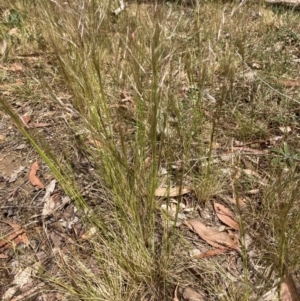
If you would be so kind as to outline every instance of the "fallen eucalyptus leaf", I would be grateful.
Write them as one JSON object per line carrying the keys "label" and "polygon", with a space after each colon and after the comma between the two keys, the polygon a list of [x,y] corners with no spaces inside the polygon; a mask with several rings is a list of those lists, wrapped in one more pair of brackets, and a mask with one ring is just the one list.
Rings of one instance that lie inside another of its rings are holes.
{"label": "fallen eucalyptus leaf", "polygon": [[219,232],[212,229],[206,227],[203,223],[196,219],[190,219],[185,222],[188,227],[193,231],[197,233],[201,238],[211,245],[218,248],[223,249],[231,248],[234,249],[239,249],[239,242],[237,238],[233,235],[231,235],[225,232]]}
{"label": "fallen eucalyptus leaf", "polygon": [[216,214],[221,221],[225,224],[233,229],[238,230],[239,230],[239,225],[233,213],[227,208],[221,204],[220,204],[216,202],[214,203],[214,207]]}

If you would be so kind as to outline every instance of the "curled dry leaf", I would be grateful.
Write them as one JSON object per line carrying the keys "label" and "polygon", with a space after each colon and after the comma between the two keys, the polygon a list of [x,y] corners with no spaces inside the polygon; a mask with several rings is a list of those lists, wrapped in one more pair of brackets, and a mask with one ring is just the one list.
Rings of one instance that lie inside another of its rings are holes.
{"label": "curled dry leaf", "polygon": [[200,237],[212,246],[222,249],[229,249],[227,248],[235,249],[239,249],[239,242],[237,238],[233,235],[231,235],[225,232],[219,232],[212,229],[206,227],[203,223],[196,219],[190,219],[185,222],[188,227],[193,231],[197,233]]}
{"label": "curled dry leaf", "polygon": [[161,187],[162,188],[157,188],[155,191],[155,196],[160,197],[174,197],[186,194],[192,191],[192,189],[188,187],[184,187],[176,186],[178,187],[168,188],[169,187],[165,188]]}
{"label": "curled dry leaf", "polygon": [[43,189],[44,187],[43,183],[40,181],[36,174],[39,169],[39,166],[37,162],[34,162],[32,166],[31,165],[31,169],[29,175],[29,179],[30,183],[34,186],[36,186],[40,189]]}
{"label": "curled dry leaf", "polygon": [[214,207],[216,214],[221,221],[225,224],[233,229],[238,230],[239,230],[239,225],[233,213],[228,209],[224,206],[216,202],[214,203]]}

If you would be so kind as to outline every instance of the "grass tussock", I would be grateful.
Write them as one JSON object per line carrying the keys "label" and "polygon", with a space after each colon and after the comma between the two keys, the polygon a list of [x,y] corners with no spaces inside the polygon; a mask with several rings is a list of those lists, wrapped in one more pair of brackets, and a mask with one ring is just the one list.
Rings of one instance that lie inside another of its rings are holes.
{"label": "grass tussock", "polygon": [[[81,213],[87,230],[93,233],[88,240],[75,244],[69,249],[54,254],[61,273],[53,277],[47,272],[40,274],[53,286],[60,289],[68,300],[172,300],[176,286],[193,286],[205,293],[208,300],[253,300],[261,297],[277,285],[275,280],[288,270],[294,272],[299,268],[299,172],[298,163],[299,105],[297,88],[291,89],[279,83],[281,79],[296,79],[299,70],[296,63],[299,40],[299,16],[292,11],[267,7],[260,3],[239,6],[234,3],[206,2],[188,6],[172,3],[140,4],[132,3],[117,18],[109,14],[115,4],[109,1],[85,0],[78,2],[40,0],[34,4],[14,3],[14,10],[22,15],[23,24],[12,24],[22,29],[19,41],[10,36],[9,47],[1,61],[7,62],[32,41],[32,48],[49,53],[53,66],[48,73],[38,72],[38,82],[46,104],[55,103],[65,115],[58,141],[47,147],[41,133],[22,130],[24,135],[32,142],[66,192],[72,197]],[[242,232],[243,252],[240,275],[234,278],[228,262],[222,257],[200,260],[191,259],[195,239],[183,225],[176,227],[182,203],[193,209],[189,215],[196,217],[198,209],[211,211],[211,200],[227,201],[231,199],[242,199],[247,209],[231,206],[238,217]],[[192,193],[187,197],[177,197],[175,219],[171,220],[161,208],[162,203],[168,206],[175,200],[170,197],[166,200],[155,197],[157,187],[192,187]],[[83,179],[74,161],[82,157],[87,158],[89,168],[85,176],[87,181],[96,183],[97,193],[90,197],[82,193]],[[36,75],[28,74],[28,88],[17,92],[34,101],[30,82]],[[14,114],[8,100],[2,100],[2,107],[23,128]],[[248,270],[250,264],[256,267],[257,276]],[[63,91],[71,96],[63,100],[59,95]],[[250,236],[252,243],[248,250],[246,237]],[[238,147],[245,149],[241,152],[235,152]],[[282,128],[292,129],[286,133]],[[1,36],[7,39],[3,30]]]}

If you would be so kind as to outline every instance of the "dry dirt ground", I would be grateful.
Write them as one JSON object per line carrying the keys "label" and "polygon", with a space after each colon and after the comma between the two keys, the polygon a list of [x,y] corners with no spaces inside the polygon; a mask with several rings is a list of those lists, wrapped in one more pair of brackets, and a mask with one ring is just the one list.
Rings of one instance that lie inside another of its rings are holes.
{"label": "dry dirt ground", "polygon": [[[48,271],[55,269],[50,253],[53,242],[58,247],[69,243],[79,235],[80,229],[75,230],[71,221],[78,222],[73,206],[69,200],[62,201],[65,195],[57,185],[51,189],[51,205],[58,209],[60,202],[65,202],[63,206],[63,214],[59,213],[50,223],[48,228],[48,221],[42,219],[42,215],[45,202],[45,191],[32,185],[30,181],[30,169],[36,161],[40,165],[37,175],[42,183],[49,184],[53,177],[34,149],[17,129],[10,117],[1,112],[0,129],[0,188],[1,210],[1,241],[0,245],[1,253],[1,273],[0,294],[3,300],[10,300],[14,295],[16,300],[30,300],[35,296],[35,300],[64,300],[55,292],[40,293],[36,294],[38,290],[46,292],[47,288],[37,282],[32,276],[37,277],[38,267],[33,265],[39,260],[48,266]],[[42,68],[45,73],[47,69],[51,72],[51,66],[47,64],[46,54],[34,54],[29,51],[12,60],[1,64],[1,74],[5,79],[1,85],[1,97],[8,99],[22,120],[26,120],[26,116],[30,116],[37,127],[28,131],[35,130],[56,148],[60,147],[58,141],[63,138],[64,133],[63,126],[63,111],[58,107],[45,105],[47,96],[44,95],[40,89],[40,83],[32,81],[32,74]],[[28,88],[31,95],[25,96],[23,92]]]}

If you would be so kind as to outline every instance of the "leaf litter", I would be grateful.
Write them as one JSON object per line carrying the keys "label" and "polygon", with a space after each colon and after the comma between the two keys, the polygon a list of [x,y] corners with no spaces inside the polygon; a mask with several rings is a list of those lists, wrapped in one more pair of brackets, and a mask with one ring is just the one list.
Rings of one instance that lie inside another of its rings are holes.
{"label": "leaf litter", "polygon": [[42,201],[44,204],[43,210],[42,212],[42,216],[46,216],[52,214],[54,209],[55,209],[56,204],[51,197],[51,195],[53,192],[55,188],[56,182],[56,180],[52,180],[46,188],[46,192],[42,200]]}
{"label": "leaf litter", "polygon": [[15,182],[20,174],[24,171],[25,167],[24,166],[20,166],[18,169],[14,170],[14,171],[10,176],[8,182],[9,183]]}
{"label": "leaf litter", "polygon": [[37,162],[34,162],[31,167],[31,169],[29,175],[29,179],[30,183],[34,186],[36,186],[40,189],[44,189],[44,185],[40,180],[37,175],[37,171],[39,170],[39,166]]}
{"label": "leaf litter", "polygon": [[39,128],[51,126],[51,124],[49,123],[39,123],[31,122],[31,120],[32,120],[30,115],[24,115],[20,117],[20,118],[22,122],[26,129],[27,128]]}
{"label": "leaf litter", "polygon": [[231,211],[221,204],[216,202],[214,202],[214,207],[216,214],[221,221],[228,226],[235,230],[239,231],[239,225],[234,215]]}
{"label": "leaf litter", "polygon": [[8,221],[2,221],[0,222],[5,223],[9,225],[13,230],[13,232],[8,234],[1,239],[0,242],[0,253],[4,251],[9,248],[12,248],[14,243],[16,245],[23,243],[27,246],[29,246],[29,241],[26,233],[24,229],[19,225],[15,223]]}
{"label": "leaf litter", "polygon": [[219,232],[210,228],[206,227],[206,225],[196,219],[190,219],[185,222],[187,226],[209,244],[220,249],[232,249],[236,250],[239,249],[239,240],[235,237],[237,236],[224,232]]}
{"label": "leaf litter", "polygon": [[[33,286],[34,282],[34,276],[37,274],[39,265],[41,263],[37,262],[30,266],[29,266],[22,270],[17,273],[14,278],[11,284],[11,287],[6,291],[2,297],[2,300],[5,301],[14,300],[11,298],[13,298],[16,292],[26,286]],[[33,289],[36,290],[36,288]]]}

